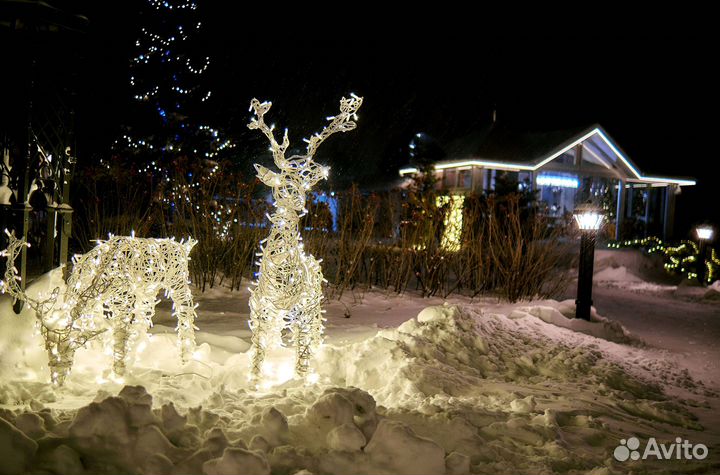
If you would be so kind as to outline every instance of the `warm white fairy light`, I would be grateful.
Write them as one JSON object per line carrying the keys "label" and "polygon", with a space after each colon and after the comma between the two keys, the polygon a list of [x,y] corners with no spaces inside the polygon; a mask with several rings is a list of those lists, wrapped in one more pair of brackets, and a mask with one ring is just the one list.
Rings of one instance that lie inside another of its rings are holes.
{"label": "warm white fairy light", "polygon": [[462,195],[444,195],[436,197],[436,207],[441,208],[445,206],[450,207],[444,214],[443,224],[444,226],[440,244],[442,250],[452,252],[456,252],[461,249],[463,220],[463,208],[465,197]]}
{"label": "warm white fairy light", "polygon": [[8,258],[7,268],[1,288],[17,299],[25,301],[36,313],[48,353],[52,382],[61,386],[70,371],[75,351],[87,342],[109,328],[111,332],[106,340],[106,353],[113,355],[113,373],[119,377],[123,375],[134,345],[140,335],[146,333],[152,324],[157,294],[161,289],[173,302],[173,312],[177,319],[178,343],[182,361],[187,362],[192,356],[195,347],[194,332],[195,307],[189,285],[188,259],[190,251],[197,241],[191,240],[177,242],[173,239],[148,239],[125,236],[110,237],[107,241],[98,241],[98,245],[88,253],[73,258],[73,268],[62,295],[57,287],[47,299],[32,299],[20,288],[14,261],[26,243],[8,232],[9,247],[0,253]]}
{"label": "warm white fairy light", "polygon": [[273,190],[275,212],[268,216],[271,223],[270,235],[261,242],[258,276],[249,303],[251,312],[249,325],[252,331],[252,376],[257,379],[261,376],[266,352],[270,349],[283,345],[282,331],[289,331],[296,350],[295,372],[302,377],[308,373],[309,360],[315,348],[321,343],[324,326],[321,307],[323,278],[319,261],[304,252],[302,240],[298,227],[299,219],[307,212],[305,208],[306,194],[317,182],[328,177],[329,168],[315,163],[312,158],[320,144],[333,133],[353,130],[356,126],[356,113],[362,103],[362,98],[352,94],[350,99],[342,98],[340,102],[340,114],[328,118],[330,124],[307,140],[307,153],[301,156],[295,155],[285,159],[285,152],[289,145],[287,129],[280,144],[276,141],[272,126],[265,125],[264,116],[273,104],[252,99],[250,110],[256,114],[247,127],[262,131],[270,141],[270,149],[279,172],[272,171],[259,164],[255,165],[259,179]]}

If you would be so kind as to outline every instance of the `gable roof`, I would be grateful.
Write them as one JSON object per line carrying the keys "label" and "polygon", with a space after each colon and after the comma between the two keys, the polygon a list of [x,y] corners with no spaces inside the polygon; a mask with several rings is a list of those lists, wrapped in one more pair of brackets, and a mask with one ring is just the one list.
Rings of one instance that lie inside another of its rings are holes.
{"label": "gable roof", "polygon": [[495,161],[524,163],[536,161],[552,154],[558,146],[567,142],[578,136],[581,132],[586,131],[589,127],[577,127],[572,129],[543,132],[521,132],[494,124],[477,134],[471,134],[451,142],[446,148],[447,156],[457,159],[466,158],[481,158]]}
{"label": "gable roof", "polygon": [[[452,142],[446,148],[447,154],[451,159],[439,161],[435,165],[436,170],[473,166],[495,169],[534,171],[581,143],[596,160],[608,169],[622,170],[621,175],[627,177],[627,181],[633,182],[662,185],[673,184],[683,186],[695,185],[695,180],[682,178],[646,176],[641,173],[639,169],[615,143],[599,124],[570,129],[545,132],[518,132],[494,124],[485,129]],[[417,173],[417,169],[413,167],[400,169],[400,175]]]}

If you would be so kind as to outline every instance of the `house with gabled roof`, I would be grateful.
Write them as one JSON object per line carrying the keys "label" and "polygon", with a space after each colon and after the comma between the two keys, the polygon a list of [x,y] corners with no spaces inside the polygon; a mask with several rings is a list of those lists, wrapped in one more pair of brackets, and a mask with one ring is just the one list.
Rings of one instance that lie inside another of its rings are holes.
{"label": "house with gabled roof", "polygon": [[[473,192],[492,192],[499,176],[516,180],[520,189],[528,188],[536,192],[544,213],[551,218],[562,219],[571,214],[576,204],[592,200],[605,208],[608,220],[614,227],[612,234],[618,239],[631,236],[657,234],[666,239],[672,236],[676,196],[682,187],[695,185],[694,179],[686,178],[645,175],[600,125],[541,133],[520,133],[494,124],[484,131],[467,136],[449,144],[445,149],[447,158],[434,164],[438,188],[453,194],[467,194]],[[400,176],[407,177],[420,173],[417,167],[409,166],[399,170]]]}

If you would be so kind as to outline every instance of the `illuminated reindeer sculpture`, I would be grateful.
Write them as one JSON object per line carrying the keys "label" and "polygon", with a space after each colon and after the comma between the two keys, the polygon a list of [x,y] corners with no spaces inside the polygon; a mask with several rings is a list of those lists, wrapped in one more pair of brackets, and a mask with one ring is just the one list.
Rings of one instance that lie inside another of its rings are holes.
{"label": "illuminated reindeer sculpture", "polygon": [[91,251],[73,259],[74,265],[63,292],[57,287],[46,299],[33,299],[18,284],[17,272],[13,264],[21,249],[29,244],[6,231],[9,241],[8,248],[0,253],[8,258],[4,281],[0,282],[0,289],[16,299],[23,300],[35,311],[48,355],[52,383],[62,385],[72,366],[75,351],[110,327],[113,340],[108,341],[113,358],[113,372],[119,377],[125,373],[127,361],[137,337],[148,330],[152,324],[158,291],[163,289],[173,302],[173,312],[177,319],[178,340],[182,361],[186,363],[194,349],[194,320],[196,315],[189,283],[188,261],[190,251],[197,242],[191,239],[180,243],[172,239],[147,239],[128,236],[118,236],[99,242]]}
{"label": "illuminated reindeer sculpture", "polygon": [[274,161],[280,172],[272,171],[260,165],[255,165],[259,178],[263,183],[272,188],[275,210],[269,217],[271,224],[270,234],[261,244],[259,275],[249,302],[251,315],[249,324],[252,331],[252,378],[260,378],[267,349],[283,345],[283,331],[290,331],[290,342],[296,346],[295,372],[299,376],[307,375],[311,354],[322,341],[323,321],[321,306],[323,277],[319,261],[304,252],[298,227],[299,219],[306,214],[306,193],[319,181],[328,177],[329,169],[314,162],[313,157],[319,145],[333,133],[353,130],[356,126],[356,113],[362,103],[362,98],[353,94],[350,99],[342,98],[340,102],[340,114],[328,118],[330,124],[307,140],[307,154],[284,157],[289,144],[287,128],[281,145],[275,140],[273,129],[265,124],[264,116],[273,104],[252,99],[250,111],[254,110],[255,116],[247,126],[251,129],[258,129],[266,135],[270,142]]}

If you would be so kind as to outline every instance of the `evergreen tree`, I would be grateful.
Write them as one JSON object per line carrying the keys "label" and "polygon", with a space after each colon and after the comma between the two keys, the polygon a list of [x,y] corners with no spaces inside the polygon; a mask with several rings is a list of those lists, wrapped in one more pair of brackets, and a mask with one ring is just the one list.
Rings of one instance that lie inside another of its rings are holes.
{"label": "evergreen tree", "polygon": [[137,106],[122,138],[116,142],[115,153],[132,159],[138,170],[167,178],[174,162],[179,158],[196,165],[205,160],[218,160],[232,148],[233,144],[223,136],[220,130],[207,125],[205,121],[212,92],[206,85],[206,73],[211,63],[210,57],[203,54],[198,39],[202,26],[197,14],[198,5],[190,0],[147,0],[141,14],[139,36],[135,43],[135,51],[130,63],[130,83]]}
{"label": "evergreen tree", "polygon": [[424,133],[420,132],[415,135],[409,144],[409,149],[410,163],[416,166],[419,171],[415,176],[414,181],[414,188],[420,193],[422,193],[434,190],[437,180],[435,173],[435,163],[444,157],[445,153],[435,139]]}
{"label": "evergreen tree", "polygon": [[128,234],[133,230],[139,235],[191,234],[190,230],[179,227],[190,221],[195,224],[194,235],[202,225],[210,238],[226,237],[236,217],[240,191],[246,182],[239,178],[228,159],[234,145],[221,131],[208,123],[212,94],[207,85],[207,74],[211,59],[202,53],[202,45],[198,38],[203,24],[198,19],[198,5],[191,0],[146,0],[139,19],[139,33],[130,63],[129,79],[135,107],[126,122],[122,136],[115,141],[110,160],[103,160],[85,170],[85,188],[79,192],[88,204],[83,216],[78,217],[82,230],[81,243],[108,234]]}
{"label": "evergreen tree", "polygon": [[510,196],[518,196],[520,209],[536,208],[537,204],[538,190],[531,190],[530,181],[526,179],[521,183],[518,178],[518,172],[498,171],[495,180],[495,189],[492,193],[495,197],[502,200]]}

